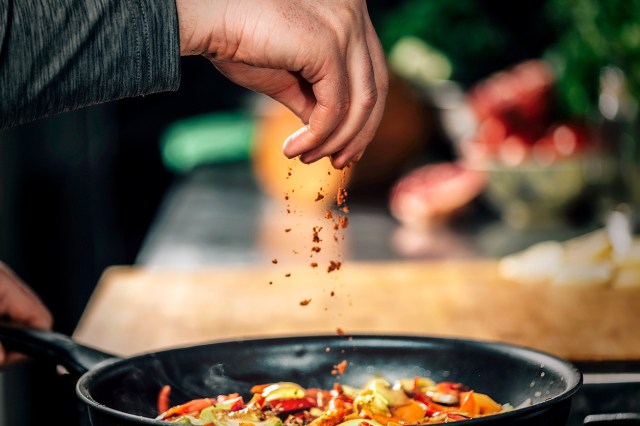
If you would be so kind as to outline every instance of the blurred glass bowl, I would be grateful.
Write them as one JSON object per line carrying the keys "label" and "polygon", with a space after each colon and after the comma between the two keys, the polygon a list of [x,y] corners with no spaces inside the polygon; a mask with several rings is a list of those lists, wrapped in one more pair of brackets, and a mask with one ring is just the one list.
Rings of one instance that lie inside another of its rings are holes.
{"label": "blurred glass bowl", "polygon": [[547,165],[529,164],[522,164],[516,167],[497,163],[488,164],[480,169],[486,173],[486,184],[483,196],[493,209],[497,211],[505,223],[514,228],[547,228],[564,224],[567,218],[568,210],[584,193],[588,185],[585,170],[585,159],[580,156]]}

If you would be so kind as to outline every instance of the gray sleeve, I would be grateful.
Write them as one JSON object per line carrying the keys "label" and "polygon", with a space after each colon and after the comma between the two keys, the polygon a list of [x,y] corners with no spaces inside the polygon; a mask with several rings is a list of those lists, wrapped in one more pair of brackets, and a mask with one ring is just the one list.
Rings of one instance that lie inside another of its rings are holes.
{"label": "gray sleeve", "polygon": [[180,78],[179,38],[175,0],[0,0],[0,129],[62,112],[94,104],[163,91],[177,90]]}

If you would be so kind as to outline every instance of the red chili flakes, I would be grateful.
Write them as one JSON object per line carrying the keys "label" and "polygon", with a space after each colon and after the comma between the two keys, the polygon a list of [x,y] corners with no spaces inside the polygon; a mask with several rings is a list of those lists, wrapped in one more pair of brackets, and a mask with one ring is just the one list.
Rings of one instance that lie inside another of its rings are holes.
{"label": "red chili flakes", "polygon": [[287,195],[286,194],[284,198],[286,199],[284,200],[289,200],[289,196]]}
{"label": "red chili flakes", "polygon": [[329,273],[335,270],[339,270],[341,266],[341,262],[331,260],[327,270],[328,274]]}
{"label": "red chili flakes", "polygon": [[334,224],[333,229],[337,231],[338,229],[339,231],[339,224],[335,223],[337,224]]}
{"label": "red chili flakes", "polygon": [[316,253],[319,253],[321,251],[321,247],[317,246],[315,246],[311,248],[312,251]]}
{"label": "red chili flakes", "polygon": [[339,336],[343,336],[345,335],[345,331],[342,328],[338,327],[337,329],[336,327],[336,332]]}
{"label": "red chili flakes", "polygon": [[269,285],[272,285],[273,283],[273,281],[269,281]]}
{"label": "red chili flakes", "polygon": [[316,197],[315,201],[319,201],[323,199],[324,199],[324,195],[320,193],[318,193]]}
{"label": "red chili flakes", "polygon": [[343,216],[342,216],[338,218],[338,222],[343,229],[348,227],[349,222],[347,217]]}
{"label": "red chili flakes", "polygon": [[287,233],[291,231],[291,228],[286,228],[284,231]]}
{"label": "red chili flakes", "polygon": [[273,258],[271,262],[274,264],[277,264],[278,262],[278,261],[275,257],[274,260]]}
{"label": "red chili flakes", "polygon": [[286,275],[285,273],[285,277],[290,277],[291,275],[291,273],[287,273]]}
{"label": "red chili flakes", "polygon": [[314,268],[318,267],[318,263],[316,262],[311,262],[310,265],[313,269]]}
{"label": "red chili flakes", "polygon": [[347,365],[347,361],[345,360],[343,360],[343,361],[336,365],[334,365],[334,367],[331,372],[332,375],[339,375],[337,374],[343,375],[346,369]]}
{"label": "red chili flakes", "polygon": [[333,215],[331,211],[330,210],[326,210],[325,214],[325,218],[328,219],[332,219],[333,217]]}
{"label": "red chili flakes", "polygon": [[347,195],[348,195],[347,190],[341,187],[337,189],[339,190],[338,191],[336,197],[336,201],[339,206],[343,205],[345,203]]}
{"label": "red chili flakes", "polygon": [[310,304],[312,299],[308,298],[310,299],[305,299],[300,301],[299,303],[301,306],[305,306],[309,305],[309,302]]}
{"label": "red chili flakes", "polygon": [[331,297],[335,296],[335,291],[331,291],[330,295]]}
{"label": "red chili flakes", "polygon": [[322,241],[319,236],[319,232],[323,229],[322,228],[321,226],[314,226],[313,229],[313,236],[312,241],[315,243],[319,243]]}

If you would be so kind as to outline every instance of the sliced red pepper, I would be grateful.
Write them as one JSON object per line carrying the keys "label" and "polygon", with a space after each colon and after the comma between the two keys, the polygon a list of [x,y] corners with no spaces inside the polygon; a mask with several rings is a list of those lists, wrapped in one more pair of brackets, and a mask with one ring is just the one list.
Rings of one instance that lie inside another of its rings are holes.
{"label": "sliced red pepper", "polygon": [[161,414],[165,412],[170,409],[169,400],[169,395],[172,388],[168,385],[164,385],[159,393],[157,403],[158,413]]}
{"label": "sliced red pepper", "polygon": [[244,402],[242,397],[237,393],[226,395],[222,395],[218,396],[217,401],[221,403],[231,404],[228,411],[238,411],[244,407]]}
{"label": "sliced red pepper", "polygon": [[204,398],[200,399],[195,399],[187,402],[183,404],[172,407],[164,412],[163,413],[161,419],[166,419],[174,416],[179,415],[198,412],[210,406],[215,405],[217,399],[209,398]]}
{"label": "sliced red pepper", "polygon": [[302,398],[280,399],[271,400],[269,403],[273,410],[277,412],[286,412],[299,410],[306,409],[317,406],[316,402],[313,398],[309,397],[304,397]]}

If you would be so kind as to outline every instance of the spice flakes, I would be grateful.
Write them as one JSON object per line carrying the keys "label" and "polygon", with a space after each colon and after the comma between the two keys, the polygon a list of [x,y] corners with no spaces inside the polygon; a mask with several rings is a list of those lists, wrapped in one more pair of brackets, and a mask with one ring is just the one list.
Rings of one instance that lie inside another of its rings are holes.
{"label": "spice flakes", "polygon": [[332,375],[342,375],[345,373],[347,366],[347,362],[348,361],[344,360],[339,363],[340,364],[335,365],[332,371],[331,372]]}
{"label": "spice flakes", "polygon": [[329,265],[327,269],[327,273],[334,272],[332,271],[339,270],[341,266],[341,262],[331,260]]}

